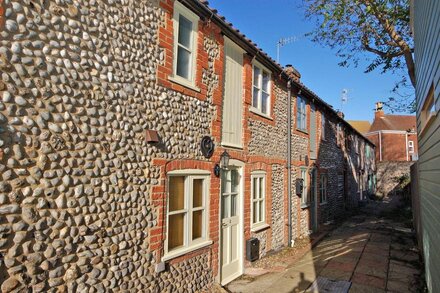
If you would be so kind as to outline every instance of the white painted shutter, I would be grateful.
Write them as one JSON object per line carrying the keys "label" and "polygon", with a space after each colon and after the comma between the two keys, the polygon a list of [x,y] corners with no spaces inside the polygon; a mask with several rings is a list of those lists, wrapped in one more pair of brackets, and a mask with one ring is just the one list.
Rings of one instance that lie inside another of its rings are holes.
{"label": "white painted shutter", "polygon": [[222,124],[222,144],[238,147],[242,147],[242,106],[243,102],[242,91],[243,84],[242,80],[243,70],[243,51],[231,41],[225,38],[225,59],[223,109]]}

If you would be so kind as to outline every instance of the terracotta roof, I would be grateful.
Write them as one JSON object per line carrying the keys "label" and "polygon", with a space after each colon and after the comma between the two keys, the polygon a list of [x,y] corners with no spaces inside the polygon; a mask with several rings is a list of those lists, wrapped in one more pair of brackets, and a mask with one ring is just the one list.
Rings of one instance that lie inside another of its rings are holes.
{"label": "terracotta roof", "polygon": [[365,120],[347,120],[348,123],[359,132],[363,134],[369,132],[371,125],[369,121]]}
{"label": "terracotta roof", "polygon": [[370,132],[382,130],[388,130],[411,131],[416,131],[416,116],[412,115],[387,115],[385,114],[381,116],[377,115],[372,124],[370,130]]}

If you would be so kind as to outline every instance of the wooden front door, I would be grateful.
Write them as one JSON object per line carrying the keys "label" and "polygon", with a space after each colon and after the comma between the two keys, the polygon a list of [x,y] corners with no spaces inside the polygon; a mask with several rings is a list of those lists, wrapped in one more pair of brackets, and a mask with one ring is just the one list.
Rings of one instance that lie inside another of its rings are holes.
{"label": "wooden front door", "polygon": [[231,281],[241,275],[241,264],[242,260],[241,241],[240,227],[241,215],[240,216],[241,191],[240,184],[241,180],[240,169],[237,167],[232,167],[227,170],[222,170],[221,187],[221,271],[220,276],[222,285]]}

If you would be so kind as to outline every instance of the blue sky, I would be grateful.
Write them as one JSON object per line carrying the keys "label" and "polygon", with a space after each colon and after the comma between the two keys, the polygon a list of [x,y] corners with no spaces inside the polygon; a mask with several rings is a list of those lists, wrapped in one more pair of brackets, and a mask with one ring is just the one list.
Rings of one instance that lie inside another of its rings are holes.
{"label": "blue sky", "polygon": [[214,8],[238,29],[253,41],[274,59],[276,59],[276,43],[280,38],[296,36],[298,40],[281,48],[280,53],[280,61],[281,65],[292,64],[301,74],[303,83],[336,109],[341,109],[341,93],[343,89],[348,89],[349,100],[342,107],[346,120],[367,120],[371,122],[374,116],[374,102],[379,101],[386,101],[389,96],[394,85],[401,77],[390,73],[382,74],[378,71],[366,74],[363,72],[367,63],[360,64],[358,68],[351,67],[345,68],[338,66],[340,59],[335,56],[335,51],[328,48],[324,48],[302,36],[313,29],[313,24],[305,19],[301,0],[209,0],[210,7]]}

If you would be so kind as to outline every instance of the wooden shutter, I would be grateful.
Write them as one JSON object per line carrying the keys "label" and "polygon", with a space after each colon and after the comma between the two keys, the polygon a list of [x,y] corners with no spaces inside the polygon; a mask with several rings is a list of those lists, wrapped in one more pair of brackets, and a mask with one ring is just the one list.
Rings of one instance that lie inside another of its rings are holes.
{"label": "wooden shutter", "polygon": [[223,110],[222,123],[222,144],[237,147],[242,147],[242,113],[243,101],[242,92],[243,84],[242,80],[243,70],[243,51],[238,46],[225,37],[225,59],[224,82]]}

